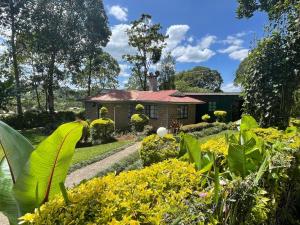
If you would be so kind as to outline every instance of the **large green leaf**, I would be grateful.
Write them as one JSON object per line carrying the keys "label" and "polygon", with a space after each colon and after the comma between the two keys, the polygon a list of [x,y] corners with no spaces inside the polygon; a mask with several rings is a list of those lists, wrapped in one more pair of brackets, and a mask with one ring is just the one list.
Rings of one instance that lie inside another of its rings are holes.
{"label": "large green leaf", "polygon": [[17,218],[20,216],[17,203],[13,195],[12,189],[13,185],[13,183],[10,172],[8,164],[6,159],[3,158],[0,162],[0,211],[4,213],[8,218],[10,222],[10,224],[18,224]]}
{"label": "large green leaf", "polygon": [[2,158],[1,155],[5,154],[4,155],[7,161],[12,178],[13,182],[15,182],[20,174],[30,155],[34,148],[27,139],[18,132],[6,124],[1,121],[0,122],[0,153],[0,159]]}
{"label": "large green leaf", "polygon": [[54,133],[42,142],[31,155],[22,174],[17,181],[14,189],[17,199],[21,205],[23,213],[31,211],[36,207],[45,202],[56,194],[60,192],[60,183],[65,181],[74,151],[76,143],[79,141],[82,135],[83,123],[79,122],[72,122],[60,126]]}
{"label": "large green leaf", "polygon": [[236,144],[231,143],[230,145],[229,143],[228,154],[227,158],[230,171],[236,175],[240,176],[243,178],[245,177],[246,173],[246,159],[245,150],[243,146]]}
{"label": "large green leaf", "polygon": [[248,115],[243,115],[241,121],[240,127],[240,131],[243,132],[254,128],[258,128],[259,126],[255,119],[252,116]]}
{"label": "large green leaf", "polygon": [[199,141],[193,136],[188,134],[185,134],[183,137],[184,141],[184,145],[186,148],[188,152],[190,160],[193,163],[195,163],[195,166],[198,171],[201,167],[201,153]]}

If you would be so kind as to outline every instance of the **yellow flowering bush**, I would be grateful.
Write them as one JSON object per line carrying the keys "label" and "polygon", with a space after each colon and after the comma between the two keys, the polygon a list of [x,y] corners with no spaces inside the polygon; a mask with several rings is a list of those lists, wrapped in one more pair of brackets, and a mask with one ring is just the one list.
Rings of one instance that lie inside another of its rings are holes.
{"label": "yellow flowering bush", "polygon": [[[100,178],[96,178],[68,191],[68,196],[71,203],[67,206],[62,196],[58,196],[42,206],[32,214],[26,214],[20,219],[27,224],[44,225],[65,224],[80,225],[84,224],[95,225],[102,224],[117,225],[152,224],[169,224],[164,221],[165,215],[176,217],[181,212],[187,209],[185,201],[188,197],[196,193],[200,193],[199,186],[200,173],[195,170],[193,165],[173,159],[174,160],[165,161],[140,170],[124,172],[117,176],[113,174]],[[204,203],[207,198],[202,198]]]}
{"label": "yellow flowering bush", "polygon": [[212,152],[219,154],[227,155],[228,153],[228,144],[226,142],[225,137],[220,137],[218,138],[210,139],[204,143],[200,145],[201,151]]}
{"label": "yellow flowering bush", "polygon": [[153,134],[143,139],[141,146],[140,153],[144,166],[148,166],[154,163],[160,162],[167,159],[177,157],[179,152],[179,145],[176,141],[176,140],[172,134],[168,134],[163,137],[162,138],[155,134]]}
{"label": "yellow flowering bush", "polygon": [[93,121],[92,122],[90,125],[90,129],[92,141],[95,144],[100,143],[104,143],[112,139],[112,135],[114,131],[114,121],[108,118],[101,118]]}

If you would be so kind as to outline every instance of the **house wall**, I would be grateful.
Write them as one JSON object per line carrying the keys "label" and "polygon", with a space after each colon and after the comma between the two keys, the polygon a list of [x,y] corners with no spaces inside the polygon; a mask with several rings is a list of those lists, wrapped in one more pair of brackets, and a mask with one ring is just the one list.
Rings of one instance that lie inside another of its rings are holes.
{"label": "house wall", "polygon": [[[109,112],[107,116],[108,117],[115,121],[116,129],[125,129],[129,128],[130,120],[129,112],[130,108],[130,103],[106,103],[100,104],[102,103],[96,103],[86,102],[85,105],[86,109],[86,113],[87,119],[93,120],[98,118],[98,113],[99,109],[103,106],[107,107]],[[156,104],[158,107],[158,119],[150,119],[149,124],[155,129],[162,127],[169,127],[172,121],[175,120],[181,121],[179,122],[184,125],[191,124],[195,123],[196,109],[196,105],[188,105],[188,119],[177,119],[177,106],[179,105],[173,104]],[[139,103],[134,103],[133,108],[134,106]],[[142,103],[140,104],[146,105],[146,103]]]}

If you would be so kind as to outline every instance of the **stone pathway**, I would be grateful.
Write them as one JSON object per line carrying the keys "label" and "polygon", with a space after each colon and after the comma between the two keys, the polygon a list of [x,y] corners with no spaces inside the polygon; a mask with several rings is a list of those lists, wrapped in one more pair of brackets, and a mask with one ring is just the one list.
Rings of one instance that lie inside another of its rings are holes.
{"label": "stone pathway", "polygon": [[[80,183],[81,181],[86,179],[90,179],[94,177],[100,172],[105,170],[114,164],[125,158],[129,155],[137,151],[138,151],[139,147],[140,147],[140,143],[136,143],[133,145],[128,147],[123,150],[112,155],[104,159],[77,170],[73,171],[72,173],[68,175],[66,180],[65,183],[66,187],[71,188],[76,185]],[[0,214],[0,225],[9,225],[7,218],[1,213]]]}

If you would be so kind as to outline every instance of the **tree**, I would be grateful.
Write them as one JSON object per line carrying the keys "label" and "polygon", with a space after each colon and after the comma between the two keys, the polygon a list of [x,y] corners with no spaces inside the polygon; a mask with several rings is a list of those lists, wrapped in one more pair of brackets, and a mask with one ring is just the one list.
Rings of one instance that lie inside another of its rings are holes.
{"label": "tree", "polygon": [[149,70],[152,65],[157,63],[160,60],[162,51],[165,45],[164,41],[167,37],[160,33],[161,28],[161,24],[152,24],[150,15],[143,14],[140,19],[136,20],[131,23],[131,28],[127,30],[127,32],[129,39],[129,45],[136,48],[136,54],[132,55],[127,54],[122,57],[132,64],[132,70],[134,75],[138,80],[140,84],[139,85],[142,90],[147,90],[147,77],[149,74]]}
{"label": "tree", "polygon": [[21,98],[20,70],[19,66],[18,57],[18,48],[19,50],[18,41],[18,36],[21,32],[21,28],[20,24],[22,16],[27,13],[26,0],[1,0],[0,5],[0,29],[8,31],[10,37],[9,38],[8,43],[10,48],[9,49],[10,57],[12,61],[12,73],[14,77],[15,87],[15,93],[17,104],[17,112],[20,116],[23,114]]}
{"label": "tree", "polygon": [[45,83],[45,87],[47,99],[47,107],[51,113],[54,113],[54,89],[59,86],[59,80],[64,80],[66,75],[70,73],[78,72],[81,65],[81,60],[86,57],[92,59],[94,54],[93,49],[99,48],[107,43],[110,32],[108,28],[106,16],[103,5],[102,0],[82,0],[69,1],[47,0],[32,0],[29,26],[26,40],[28,41],[33,54],[37,55],[42,69],[42,73],[46,75]]}
{"label": "tree", "polygon": [[[245,98],[245,110],[254,113],[263,126],[278,126],[284,129],[288,124],[288,120],[291,114],[291,107],[295,102],[295,91],[299,89],[300,83],[300,25],[299,1],[295,0],[288,0],[284,1],[278,0],[271,1],[257,0],[238,0],[238,4],[237,14],[239,18],[248,18],[252,17],[255,11],[263,11],[267,13],[269,17],[270,24],[268,28],[269,32],[268,37],[259,42],[257,47],[253,51],[243,62],[240,66],[237,72],[236,82],[241,83],[245,88],[244,94]],[[262,102],[256,102],[256,100],[261,101],[261,98],[270,104],[265,109],[261,107]],[[249,102],[250,98],[253,102],[251,107]],[[260,85],[260,88],[256,88],[255,85]],[[256,89],[257,93],[252,92]],[[279,91],[278,87],[282,88]]]}
{"label": "tree", "polygon": [[6,80],[0,79],[0,109],[7,110],[8,110],[8,105],[11,100],[13,93],[13,80],[11,79]]}
{"label": "tree", "polygon": [[251,51],[247,59],[247,65],[243,69],[243,79],[241,83],[244,89],[244,102],[243,107],[245,112],[254,116],[263,127],[276,126],[282,128],[287,128],[293,102],[294,90],[297,89],[300,77],[295,77],[294,72],[289,69],[288,52],[285,48],[285,40],[277,33],[260,41],[255,49]]}
{"label": "tree", "polygon": [[191,70],[185,71],[178,73],[175,77],[175,81],[176,89],[181,91],[188,92],[219,92],[221,87],[223,80],[220,74],[217,70],[211,70],[210,68],[198,66],[199,67],[196,67]]}
{"label": "tree", "polygon": [[172,56],[170,52],[161,60],[160,67],[160,75],[158,80],[159,84],[159,89],[162,90],[166,90],[175,89],[175,76],[176,70],[175,66],[176,62],[175,58]]}
{"label": "tree", "polygon": [[116,88],[118,83],[117,78],[120,72],[120,68],[118,62],[109,54],[105,52],[101,52],[95,57],[91,61],[89,57],[85,63],[81,76],[77,76],[77,81],[75,81],[80,87],[87,88],[87,92],[88,96],[91,96],[91,91],[94,90],[109,88]]}

